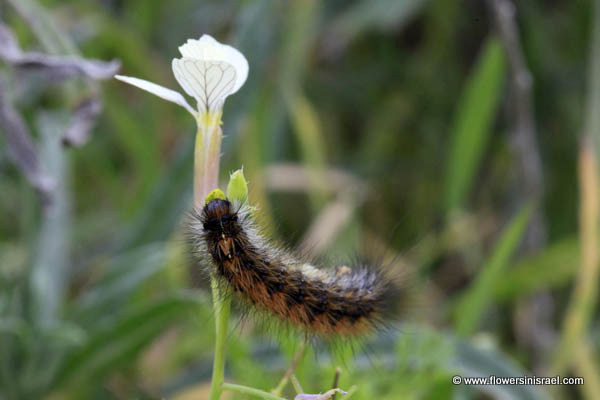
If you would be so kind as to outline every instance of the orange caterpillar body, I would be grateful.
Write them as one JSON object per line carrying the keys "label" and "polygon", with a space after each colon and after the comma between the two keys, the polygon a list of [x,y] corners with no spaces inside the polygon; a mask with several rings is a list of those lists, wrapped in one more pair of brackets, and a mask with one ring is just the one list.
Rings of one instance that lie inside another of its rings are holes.
{"label": "orange caterpillar body", "polygon": [[393,286],[380,270],[361,267],[353,269],[343,266],[329,272],[317,268],[292,256],[265,240],[253,221],[248,205],[234,205],[227,200],[216,199],[209,202],[201,212],[194,215],[190,227],[190,236],[194,253],[203,259],[210,258],[219,279],[244,300],[261,310],[272,314],[284,322],[290,323],[308,334],[315,334],[322,337],[367,335],[383,323],[383,317]]}

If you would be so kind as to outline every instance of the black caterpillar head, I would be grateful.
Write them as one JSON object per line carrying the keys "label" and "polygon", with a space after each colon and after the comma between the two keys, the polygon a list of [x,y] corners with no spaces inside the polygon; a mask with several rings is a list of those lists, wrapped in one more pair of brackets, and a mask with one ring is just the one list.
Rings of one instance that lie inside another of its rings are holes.
{"label": "black caterpillar head", "polygon": [[222,234],[229,236],[236,233],[237,229],[235,229],[237,220],[237,213],[233,212],[231,202],[225,199],[213,199],[205,205],[203,212],[203,217],[202,219],[204,231]]}

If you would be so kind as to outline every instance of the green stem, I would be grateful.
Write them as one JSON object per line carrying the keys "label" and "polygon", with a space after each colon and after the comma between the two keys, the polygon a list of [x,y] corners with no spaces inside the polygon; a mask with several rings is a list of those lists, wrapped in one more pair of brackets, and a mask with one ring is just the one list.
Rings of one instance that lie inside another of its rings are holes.
{"label": "green stem", "polygon": [[358,389],[359,388],[355,385],[353,385],[348,391],[341,399],[342,400],[348,400]]}
{"label": "green stem", "polygon": [[194,205],[198,210],[202,210],[206,197],[210,191],[218,187],[219,168],[221,151],[222,131],[219,124],[220,118],[220,114],[214,115],[204,115],[199,123],[196,137],[194,155]]}
{"label": "green stem", "polygon": [[301,394],[304,393],[303,389],[301,386],[301,385],[295,375],[292,373],[290,376],[291,381],[297,394]]}
{"label": "green stem", "polygon": [[235,384],[227,383],[222,383],[222,389],[234,391],[254,396],[259,397],[270,400],[286,400],[286,399],[265,391],[245,386]]}
{"label": "green stem", "polygon": [[579,219],[581,248],[580,265],[568,308],[565,313],[560,341],[557,347],[552,366],[551,374],[561,374],[572,364],[577,345],[587,340],[590,326],[597,305],[598,291],[597,284],[600,274],[600,255],[598,251],[598,239],[600,235],[598,224],[600,211],[599,206],[598,189],[600,180],[598,174],[598,147],[600,143],[600,117],[597,110],[600,105],[600,0],[595,0],[594,5],[594,14],[591,43],[591,50],[589,71],[586,120],[582,137],[580,141],[579,164],[579,179],[580,201]]}
{"label": "green stem", "polygon": [[213,305],[216,324],[216,338],[212,377],[209,400],[218,400],[225,385],[223,384],[224,380],[225,359],[226,347],[226,340],[229,314],[230,312],[230,297],[221,292],[216,277],[211,274],[211,286],[213,301]]}
{"label": "green stem", "polygon": [[[196,135],[194,162],[194,205],[199,211],[203,208],[206,196],[213,189],[217,188],[218,184],[220,150],[222,134],[219,123],[222,114],[203,114],[198,121],[198,131]],[[222,385],[224,378],[227,329],[230,310],[230,298],[220,291],[216,277],[211,274],[211,284],[216,330],[216,338],[212,377],[209,400],[219,400],[222,390]]]}
{"label": "green stem", "polygon": [[[301,344],[296,353],[289,368],[286,372],[276,388],[270,392],[279,396],[285,386],[288,382],[291,375],[292,375],[301,359],[304,354],[305,345]],[[301,394],[301,391],[296,393]]]}

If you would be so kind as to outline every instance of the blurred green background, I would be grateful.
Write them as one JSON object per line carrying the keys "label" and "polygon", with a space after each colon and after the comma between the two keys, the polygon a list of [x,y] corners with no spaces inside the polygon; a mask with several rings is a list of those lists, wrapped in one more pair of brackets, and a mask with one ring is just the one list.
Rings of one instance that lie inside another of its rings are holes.
{"label": "blurred green background", "polygon": [[[382,261],[406,277],[415,296],[413,307],[389,331],[371,339],[363,350],[308,350],[296,372],[307,393],[324,392],[332,386],[335,367],[342,367],[339,388],[357,387],[352,399],[501,399],[599,398],[597,295],[598,187],[596,160],[600,123],[600,36],[598,8],[593,1],[519,1],[513,16],[507,1],[449,0],[148,1],[144,0],[12,0],[0,3],[2,22],[13,30],[23,50],[122,61],[121,74],[143,78],[180,91],[169,66],[180,44],[205,32],[245,53],[251,67],[247,83],[225,103],[222,180],[242,165],[250,186],[250,201],[261,206],[261,223],[281,242],[335,261],[365,257]],[[11,157],[5,124],[0,135],[0,399],[202,399],[207,397],[214,342],[214,324],[207,281],[188,261],[181,227],[192,202],[192,158],[195,123],[185,110],[113,79],[94,82],[81,78],[53,83],[47,76],[2,62],[2,87],[31,130],[43,171],[57,183],[46,208]],[[300,337],[276,333],[266,335],[235,314],[228,340],[226,380],[267,390],[274,388],[289,365]],[[555,376],[584,376],[584,386],[453,386],[451,376]],[[61,146],[61,135],[75,108],[91,95],[100,97],[104,106],[87,143],[79,147]],[[222,398],[246,398],[226,392]],[[283,393],[293,399],[291,387]]]}

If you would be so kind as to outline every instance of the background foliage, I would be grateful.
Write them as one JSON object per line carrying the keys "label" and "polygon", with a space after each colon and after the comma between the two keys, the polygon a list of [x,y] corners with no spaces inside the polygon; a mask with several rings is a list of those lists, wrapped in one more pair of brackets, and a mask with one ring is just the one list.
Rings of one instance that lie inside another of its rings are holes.
{"label": "background foliage", "polygon": [[[225,104],[223,179],[241,164],[250,183],[250,200],[260,205],[263,224],[284,242],[337,261],[363,255],[382,260],[405,274],[416,294],[413,308],[396,329],[371,340],[368,355],[342,350],[330,357],[328,350],[309,351],[296,372],[306,391],[317,393],[331,388],[335,367],[341,366],[340,388],[358,387],[354,399],[442,398],[591,398],[600,391],[597,355],[597,205],[596,149],[600,62],[592,35],[597,7],[588,0],[518,2],[514,23],[522,65],[515,65],[514,44],[499,27],[493,2],[444,0],[223,1],[67,0],[1,2],[2,21],[15,32],[22,49],[122,61],[121,72],[178,89],[169,67],[178,45],[205,32],[240,49],[250,62],[248,83]],[[49,208],[43,208],[35,191],[11,161],[6,131],[0,140],[0,399],[54,399],[205,398],[210,375],[214,330],[207,283],[187,261],[180,226],[191,203],[193,121],[184,110],[113,80],[96,83],[104,107],[88,142],[80,147],[62,147],[60,138],[73,109],[90,94],[72,81],[55,83],[4,62],[1,85],[33,133],[43,171],[57,182]],[[229,335],[227,380],[268,390],[275,387],[290,362],[298,339],[284,335],[264,336],[249,321]],[[452,386],[452,375],[474,376],[564,375],[585,377],[584,387]],[[519,86],[519,67],[528,68],[534,86]]]}

